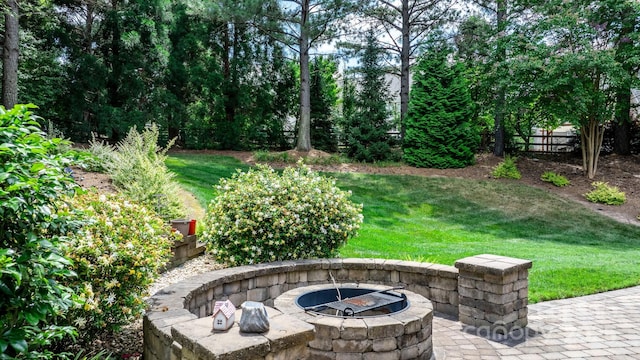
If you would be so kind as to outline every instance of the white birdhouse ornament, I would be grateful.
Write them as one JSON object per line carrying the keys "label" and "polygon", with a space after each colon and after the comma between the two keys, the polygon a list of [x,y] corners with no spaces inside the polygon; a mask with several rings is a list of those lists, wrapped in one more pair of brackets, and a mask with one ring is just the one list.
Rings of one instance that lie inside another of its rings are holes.
{"label": "white birdhouse ornament", "polygon": [[218,331],[225,331],[232,327],[235,321],[235,317],[236,307],[228,300],[223,301],[217,301],[216,300],[212,317],[213,317],[213,330]]}

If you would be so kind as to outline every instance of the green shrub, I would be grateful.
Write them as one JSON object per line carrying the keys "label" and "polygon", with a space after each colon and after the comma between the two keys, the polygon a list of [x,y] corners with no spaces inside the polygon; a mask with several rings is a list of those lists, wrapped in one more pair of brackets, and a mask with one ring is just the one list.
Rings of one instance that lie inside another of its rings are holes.
{"label": "green shrub", "polygon": [[166,152],[171,146],[173,142],[163,149],[158,146],[159,129],[154,125],[140,133],[133,127],[125,139],[117,144],[114,152],[110,155],[105,154],[107,172],[111,176],[113,183],[122,193],[135,202],[143,204],[157,212],[165,221],[185,217],[186,211],[179,190],[179,185],[174,179],[174,174],[169,171],[165,164]]}
{"label": "green shrub", "polygon": [[516,159],[507,155],[504,160],[500,163],[493,169],[492,176],[496,178],[500,178],[519,179],[521,178],[521,174],[517,168],[515,161]]}
{"label": "green shrub", "polygon": [[261,165],[244,173],[237,173],[230,179],[223,179],[216,188],[217,197],[210,203],[205,221],[205,230],[201,239],[208,244],[209,250],[220,260],[233,265],[248,264],[280,260],[334,256],[338,248],[357,232],[362,221],[362,206],[354,204],[349,200],[350,194],[337,188],[333,180],[319,176],[300,162],[297,168],[289,167],[280,174],[267,166]]}
{"label": "green shrub", "polygon": [[563,176],[550,171],[549,171],[542,173],[541,180],[545,182],[549,182],[558,187],[561,187],[566,186],[570,184],[570,182],[567,178]]}
{"label": "green shrub", "polygon": [[255,151],[253,154],[254,161],[259,162],[266,162],[264,163],[273,162],[295,163],[296,159],[292,157],[286,152],[279,152],[259,151]]}
{"label": "green shrub", "polygon": [[[117,329],[141,314],[145,307],[143,300],[149,286],[157,276],[160,269],[171,256],[171,246],[176,238],[170,227],[152,211],[142,205],[126,200],[122,195],[100,195],[94,191],[76,196],[70,200],[70,205],[80,211],[80,216],[86,220],[87,224],[70,236],[71,240],[64,248],[65,255],[73,261],[73,269],[78,275],[68,285],[74,289],[79,297],[80,305],[72,310],[67,319],[81,330],[83,337],[90,337],[101,331]],[[64,214],[68,209],[64,205],[60,211]]]}
{"label": "green shrub", "polygon": [[585,194],[586,199],[591,202],[612,205],[619,205],[623,204],[626,200],[625,193],[620,191],[617,187],[613,186],[609,186],[608,183],[602,182],[595,182],[591,184],[594,188],[593,190]]}
{"label": "green shrub", "polygon": [[72,304],[73,290],[61,284],[74,274],[69,270],[69,262],[59,248],[67,240],[63,235],[73,230],[79,224],[68,217],[54,215],[56,200],[60,195],[73,193],[75,186],[71,179],[63,170],[71,161],[60,155],[59,150],[64,141],[58,138],[47,139],[31,110],[34,105],[17,105],[9,111],[0,106],[0,355],[0,359],[25,358],[53,358],[56,354],[51,348],[52,343],[75,335],[75,328],[68,326],[59,326],[57,320]]}
{"label": "green shrub", "polygon": [[415,67],[408,111],[405,122],[406,131],[403,142],[404,161],[408,164],[415,167],[438,168],[461,168],[474,164],[476,151],[480,142],[479,133],[470,120],[474,118],[474,102],[472,98],[464,67],[461,62],[454,65],[448,60],[452,50],[445,47],[439,48],[433,47],[426,51]]}

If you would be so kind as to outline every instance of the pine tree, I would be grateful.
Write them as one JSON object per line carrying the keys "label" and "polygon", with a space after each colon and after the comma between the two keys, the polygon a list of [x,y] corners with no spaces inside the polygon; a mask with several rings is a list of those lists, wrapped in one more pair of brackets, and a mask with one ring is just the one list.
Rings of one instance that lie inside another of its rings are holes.
{"label": "pine tree", "polygon": [[334,111],[337,105],[338,93],[337,85],[334,76],[337,70],[337,65],[335,61],[329,58],[315,57],[311,64],[310,86],[311,116],[311,138],[314,148],[329,152],[336,152],[338,148],[337,140],[334,129]]}
{"label": "pine tree", "polygon": [[360,70],[361,75],[360,86],[355,101],[355,114],[346,119],[345,130],[345,141],[347,148],[347,155],[355,160],[369,162],[387,160],[391,157],[391,148],[393,140],[388,133],[391,127],[389,120],[390,113],[386,106],[389,99],[387,82],[385,80],[385,71],[381,64],[383,53],[378,46],[374,34],[370,33],[367,37],[367,45],[361,59],[362,66]]}
{"label": "pine tree", "polygon": [[473,114],[473,104],[467,83],[463,75],[463,67],[460,63],[451,65],[447,61],[448,49],[437,48],[427,52],[417,65],[412,89],[403,148],[405,161],[411,165],[419,167],[444,168],[460,168],[474,163],[474,154],[479,142],[479,137],[477,132],[471,125]]}

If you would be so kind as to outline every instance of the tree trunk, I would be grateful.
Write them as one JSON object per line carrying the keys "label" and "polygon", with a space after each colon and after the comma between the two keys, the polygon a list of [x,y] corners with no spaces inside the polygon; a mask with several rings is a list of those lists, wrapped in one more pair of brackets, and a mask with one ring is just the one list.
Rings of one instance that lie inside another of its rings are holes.
{"label": "tree trunk", "polygon": [[598,163],[604,135],[604,127],[594,119],[590,119],[580,130],[581,135],[583,162],[583,170],[589,179],[593,179],[597,171]]}
{"label": "tree trunk", "polygon": [[93,25],[95,16],[94,13],[94,1],[88,1],[86,5],[87,7],[87,11],[85,23],[84,28],[84,37],[83,42],[84,52],[87,54],[93,54]]}
{"label": "tree trunk", "polygon": [[[118,9],[119,5],[118,0],[112,0],[112,7],[110,16],[111,20],[111,49],[111,57],[108,61],[110,62],[111,72],[107,82],[107,87],[109,99],[109,105],[115,108],[120,108],[123,102],[120,96],[120,82],[122,78],[122,63],[120,58],[121,50],[121,35],[120,22],[121,20],[118,14]],[[119,140],[119,133],[114,134],[114,140]]]}
{"label": "tree trunk", "polygon": [[[616,99],[616,117],[613,125],[614,133],[614,153],[621,155],[629,155],[631,152],[631,118],[630,120],[632,79],[637,72],[637,68],[634,68],[634,62],[628,61],[627,57],[632,56],[634,44],[631,35],[635,28],[637,20],[634,16],[629,16],[628,21],[624,23],[619,36],[619,44],[616,50],[616,61],[622,64],[629,77],[617,90]],[[634,14],[631,10],[628,14]]]}
{"label": "tree trunk", "polygon": [[[505,89],[500,83],[501,79],[500,78],[498,86],[495,103],[494,114],[495,128],[494,126],[495,135],[494,156],[503,156],[505,148],[505,131],[504,127],[505,105]],[[497,48],[496,61],[500,69],[506,59],[506,48],[504,42],[504,32],[506,29],[506,18],[507,0],[496,0],[497,11],[496,13],[497,29],[498,33],[497,38]]]}
{"label": "tree trunk", "polygon": [[410,29],[408,0],[402,0],[402,37],[401,60],[401,74],[400,81],[401,85],[400,94],[400,124],[401,122],[400,140],[402,143],[405,133],[405,121],[408,111],[410,80],[410,49],[411,45],[410,40]]}
{"label": "tree trunk", "polygon": [[309,45],[308,30],[306,29],[310,6],[310,0],[305,0],[302,2],[301,17],[301,26],[299,42],[300,56],[300,117],[298,127],[298,134],[296,151],[307,152],[311,150],[310,127],[311,108],[310,103],[310,80],[309,57]]}
{"label": "tree trunk", "polygon": [[19,46],[19,9],[17,0],[6,0],[5,21],[4,45],[3,52],[3,69],[2,92],[2,103],[6,109],[12,109],[17,102],[18,90],[18,68]]}

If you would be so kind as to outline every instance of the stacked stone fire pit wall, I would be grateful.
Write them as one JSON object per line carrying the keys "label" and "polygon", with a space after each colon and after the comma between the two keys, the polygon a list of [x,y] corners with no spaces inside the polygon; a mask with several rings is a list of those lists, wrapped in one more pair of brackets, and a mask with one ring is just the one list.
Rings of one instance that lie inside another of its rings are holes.
{"label": "stacked stone fire pit wall", "polygon": [[267,306],[273,306],[274,299],[286,291],[304,286],[332,283],[331,274],[337,283],[364,283],[394,286],[403,286],[408,290],[421,295],[431,300],[435,311],[458,316],[458,271],[455,267],[443,265],[395,260],[371,259],[323,259],[313,260],[289,261],[238,267],[219,270],[196,276],[165,288],[157,293],[149,300],[150,308],[144,319],[144,335],[145,359],[154,359],[171,360],[172,342],[171,327],[180,323],[210,316],[216,301],[228,299],[238,307],[246,300],[262,302]]}
{"label": "stacked stone fire pit wall", "polygon": [[[314,260],[288,261],[223,269],[192,277],[163,289],[149,299],[150,308],[144,318],[144,359],[163,360],[182,359],[182,345],[173,339],[172,334],[179,334],[176,328],[188,326],[187,322],[191,322],[211,315],[216,301],[228,299],[238,308],[244,301],[257,301],[273,308],[275,299],[288,290],[311,285],[331,284],[333,277],[337,283],[345,284],[364,283],[403,287],[432,301],[434,311],[455,316],[459,316],[459,273],[456,267],[436,264],[380,259],[323,259]],[[491,260],[482,258],[483,266],[476,269],[481,272],[491,268],[491,263],[499,260],[510,261],[509,258],[491,256]],[[525,265],[518,263],[517,269],[501,269],[503,275],[504,270],[520,270],[531,267],[527,260]],[[527,299],[519,296],[524,307],[519,314],[526,314]],[[476,300],[465,305],[484,307],[486,303],[480,303]],[[273,359],[273,355],[266,354],[258,358]],[[477,281],[473,286],[483,287],[482,281]],[[276,342],[264,348],[277,348]],[[523,292],[526,287],[514,291],[512,286],[510,291]],[[474,279],[480,280],[478,273],[473,273]],[[475,320],[468,325],[479,326]],[[510,295],[500,296],[500,302]],[[493,297],[487,297],[486,301],[491,302]],[[465,263],[474,258],[465,258]],[[289,344],[294,347],[303,344]],[[465,287],[471,283],[466,280]],[[465,307],[465,312],[472,311]]]}

